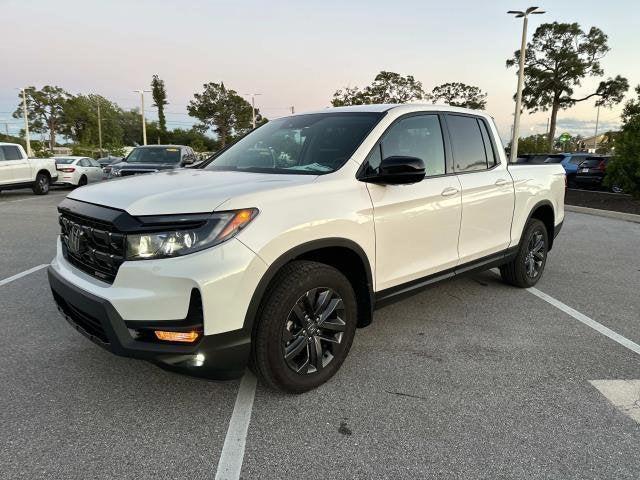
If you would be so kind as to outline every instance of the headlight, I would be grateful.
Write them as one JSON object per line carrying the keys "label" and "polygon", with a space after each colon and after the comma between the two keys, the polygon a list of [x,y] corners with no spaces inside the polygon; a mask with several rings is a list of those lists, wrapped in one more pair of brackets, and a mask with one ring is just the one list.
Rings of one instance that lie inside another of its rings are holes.
{"label": "headlight", "polygon": [[111,176],[121,176],[121,174],[120,169],[111,169],[111,173],[110,171]]}
{"label": "headlight", "polygon": [[258,209],[244,209],[233,211],[214,213],[208,218],[204,224],[198,227],[189,229],[177,229],[170,231],[127,235],[126,260],[154,259],[181,256],[208,248],[223,242],[232,237],[249,224],[258,213]]}

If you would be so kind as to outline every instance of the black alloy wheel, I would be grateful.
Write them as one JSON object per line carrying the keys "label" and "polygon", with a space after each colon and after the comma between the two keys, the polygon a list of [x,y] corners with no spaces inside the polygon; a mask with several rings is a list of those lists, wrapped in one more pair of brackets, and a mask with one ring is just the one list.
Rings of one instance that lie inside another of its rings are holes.
{"label": "black alloy wheel", "polygon": [[288,366],[295,372],[301,374],[308,374],[318,372],[327,366],[334,358],[342,342],[346,325],[343,319],[344,315],[344,304],[342,299],[333,289],[321,287],[310,290],[300,297],[292,309],[284,326],[282,338],[283,356]]}

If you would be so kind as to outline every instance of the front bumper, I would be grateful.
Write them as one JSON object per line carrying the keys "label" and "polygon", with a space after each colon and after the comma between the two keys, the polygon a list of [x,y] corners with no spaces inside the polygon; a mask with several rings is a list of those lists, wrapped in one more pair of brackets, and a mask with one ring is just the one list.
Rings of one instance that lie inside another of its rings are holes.
{"label": "front bumper", "polygon": [[[107,300],[96,296],[79,288],[65,280],[54,268],[48,267],[48,276],[53,296],[59,310],[67,321],[78,331],[95,343],[117,355],[147,360],[167,369],[195,376],[221,380],[241,377],[246,367],[250,351],[251,333],[244,329],[213,335],[205,335],[195,345],[166,344],[136,340],[129,331],[132,322],[126,323],[111,303]],[[164,325],[171,326],[172,321],[162,321]],[[183,319],[175,321],[178,325]]]}

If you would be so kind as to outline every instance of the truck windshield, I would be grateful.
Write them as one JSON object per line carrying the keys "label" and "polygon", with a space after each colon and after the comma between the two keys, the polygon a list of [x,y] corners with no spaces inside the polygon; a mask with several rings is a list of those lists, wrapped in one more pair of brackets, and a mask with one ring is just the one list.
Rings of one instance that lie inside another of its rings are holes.
{"label": "truck windshield", "polygon": [[180,148],[176,147],[139,147],[132,150],[125,160],[128,163],[178,163],[180,160]]}
{"label": "truck windshield", "polygon": [[351,113],[326,113],[302,115],[273,120],[255,130],[215,157],[203,168],[210,170],[240,171],[285,174],[310,174],[314,175],[330,173],[344,165],[367,135],[382,117],[384,113],[355,112]]}

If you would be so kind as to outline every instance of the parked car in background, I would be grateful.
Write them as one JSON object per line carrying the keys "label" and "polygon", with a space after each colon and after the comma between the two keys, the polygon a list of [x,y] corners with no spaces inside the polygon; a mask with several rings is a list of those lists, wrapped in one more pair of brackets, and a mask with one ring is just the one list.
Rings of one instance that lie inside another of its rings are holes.
{"label": "parked car in background", "polygon": [[56,167],[59,173],[58,180],[54,184],[59,185],[82,186],[93,182],[97,182],[103,179],[103,175],[102,168],[97,161],[88,157],[72,156],[66,157],[55,157]]}
{"label": "parked car in background", "polygon": [[[576,185],[582,187],[603,188],[603,180],[606,174],[606,169],[610,160],[610,156],[590,156],[578,166],[578,168],[575,179]],[[613,188],[614,191],[620,191],[620,188]]]}
{"label": "parked car in background", "polygon": [[122,161],[123,157],[113,156],[108,156],[104,157],[101,157],[96,160],[100,165],[103,168],[107,166],[117,162]]}
{"label": "parked car in background", "polygon": [[520,164],[544,164],[547,159],[549,158],[550,154],[523,154],[518,156],[515,163]]}
{"label": "parked car in background", "polygon": [[558,163],[562,165],[565,170],[567,181],[567,186],[571,188],[576,186],[575,180],[578,168],[578,166],[590,156],[587,152],[582,153],[567,153],[553,154],[548,156],[544,163],[548,164],[551,163]]}
{"label": "parked car in background", "polygon": [[179,145],[153,145],[136,147],[120,162],[110,165],[109,178],[119,177],[149,173],[180,168],[192,165],[196,162],[197,158],[192,148],[187,146]]}
{"label": "parked car in background", "polygon": [[0,190],[18,189],[28,187],[32,188],[33,192],[38,195],[48,194],[50,185],[53,181],[57,180],[58,176],[54,159],[35,159],[29,158],[21,145],[17,144],[0,142]]}
{"label": "parked car in background", "polygon": [[429,105],[366,105],[328,109],[271,120],[210,159],[201,169],[175,171],[95,185],[72,192],[59,206],[61,234],[57,239],[57,253],[48,270],[53,297],[63,315],[79,332],[114,354],[150,360],[166,368],[213,379],[242,376],[248,363],[266,385],[293,393],[305,392],[325,382],[338,370],[348,353],[357,328],[371,323],[373,309],[441,280],[498,266],[505,282],[520,287],[533,287],[543,274],[548,254],[564,220],[565,171],[558,165],[508,165],[494,122],[489,115],[475,110]]}
{"label": "parked car in background", "polygon": [[97,159],[97,162],[101,165],[103,173],[103,179],[108,179],[111,171],[111,165],[122,161],[124,157],[108,156]]}

